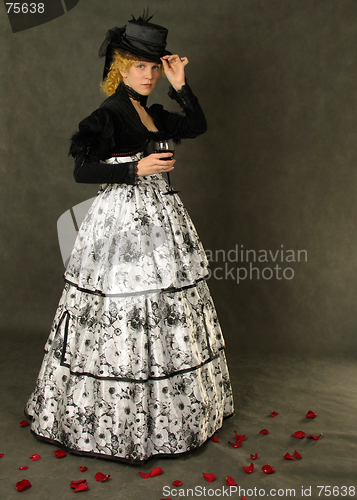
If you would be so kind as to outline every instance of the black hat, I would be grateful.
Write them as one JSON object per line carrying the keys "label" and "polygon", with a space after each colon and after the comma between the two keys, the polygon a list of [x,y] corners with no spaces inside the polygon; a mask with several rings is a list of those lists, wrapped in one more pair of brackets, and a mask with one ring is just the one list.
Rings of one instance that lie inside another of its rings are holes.
{"label": "black hat", "polygon": [[166,50],[166,40],[168,32],[166,28],[147,22],[154,16],[148,17],[148,11],[137,19],[132,19],[124,26],[119,28],[115,27],[111,29],[106,33],[106,37],[101,46],[99,52],[99,57],[106,57],[103,75],[103,80],[105,79],[110,69],[114,50],[117,49],[124,54],[133,55],[142,60],[161,63],[160,57],[172,54]]}

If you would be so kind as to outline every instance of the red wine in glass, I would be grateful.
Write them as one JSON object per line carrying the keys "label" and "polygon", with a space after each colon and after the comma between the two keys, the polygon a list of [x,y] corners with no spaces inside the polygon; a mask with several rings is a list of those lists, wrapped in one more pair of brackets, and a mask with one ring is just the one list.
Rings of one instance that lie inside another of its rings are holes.
{"label": "red wine in glass", "polygon": [[158,148],[154,150],[156,151],[154,152],[159,153],[171,153],[172,156],[170,157],[164,157],[160,159],[167,161],[165,160],[171,160],[173,158],[174,154],[174,150],[168,149],[158,149]]}

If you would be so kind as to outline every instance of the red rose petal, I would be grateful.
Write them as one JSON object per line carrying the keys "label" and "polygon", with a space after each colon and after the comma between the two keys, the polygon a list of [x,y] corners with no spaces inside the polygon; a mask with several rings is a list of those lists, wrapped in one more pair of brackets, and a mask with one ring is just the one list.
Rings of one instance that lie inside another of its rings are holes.
{"label": "red rose petal", "polygon": [[31,487],[31,483],[26,479],[24,479],[16,483],[16,487],[17,491],[21,492],[22,491]]}
{"label": "red rose petal", "polygon": [[153,477],[163,474],[164,471],[159,467],[155,467],[150,473],[150,477]]}
{"label": "red rose petal", "polygon": [[28,466],[23,466],[25,467],[19,467],[19,470],[27,470],[28,468]]}
{"label": "red rose petal", "polygon": [[277,416],[278,414],[279,413],[274,411],[269,414],[273,417],[273,418]]}
{"label": "red rose petal", "polygon": [[307,412],[306,417],[307,418],[315,418],[317,416],[316,413],[310,410],[310,411]]}
{"label": "red rose petal", "polygon": [[87,470],[87,467],[85,466],[81,466],[79,467],[80,471],[82,471],[83,472]]}
{"label": "red rose petal", "polygon": [[234,448],[238,448],[242,446],[242,441],[238,441],[234,442],[235,443],[229,441],[228,443],[232,445]]}
{"label": "red rose petal", "polygon": [[284,456],[284,459],[289,460],[294,460],[295,462],[295,458],[288,453],[287,452]]}
{"label": "red rose petal", "polygon": [[139,475],[144,479],[146,479],[150,477],[150,473],[139,472]]}
{"label": "red rose petal", "polygon": [[4,453],[1,453],[0,456],[1,459],[4,455]]}
{"label": "red rose petal", "polygon": [[95,474],[95,480],[98,481],[103,482],[107,480],[109,477],[110,479],[110,475],[104,475],[103,473],[99,472]]}
{"label": "red rose petal", "polygon": [[211,482],[215,481],[216,477],[215,474],[209,473],[203,473],[203,476],[206,481]]}
{"label": "red rose petal", "polygon": [[237,486],[237,484],[233,479],[231,476],[227,476],[226,481],[227,486]]}
{"label": "red rose petal", "polygon": [[65,456],[66,456],[66,452],[62,450],[58,449],[59,450],[53,451],[53,452],[56,458],[61,458]]}
{"label": "red rose petal", "polygon": [[78,485],[77,485],[74,490],[75,494],[77,492],[84,491],[89,489],[88,485],[86,483],[82,483]]}
{"label": "red rose petal", "polygon": [[36,461],[42,458],[41,457],[41,456],[37,454],[34,454],[29,457],[29,459],[30,457],[32,461]]}
{"label": "red rose petal", "polygon": [[30,424],[27,420],[23,420],[20,422],[20,426],[23,427],[29,426]]}
{"label": "red rose petal", "polygon": [[213,442],[219,442],[219,440],[216,436],[212,436],[211,439]]}
{"label": "red rose petal", "polygon": [[298,459],[302,459],[302,457],[295,449],[293,456]]}
{"label": "red rose petal", "polygon": [[262,471],[267,474],[270,474],[275,472],[275,469],[269,465],[265,465],[262,467]]}
{"label": "red rose petal", "polygon": [[264,434],[265,435],[269,434],[269,431],[266,429],[264,429],[260,431],[260,434]]}
{"label": "red rose petal", "polygon": [[172,484],[176,486],[181,486],[182,484],[183,483],[179,480],[177,480],[172,483]]}
{"label": "red rose petal", "polygon": [[71,488],[76,488],[79,484],[86,483],[87,480],[86,479],[82,479],[80,480],[76,480],[71,482],[70,487]]}
{"label": "red rose petal", "polygon": [[317,436],[313,435],[309,435],[308,434],[307,439],[314,439],[315,441],[319,440],[322,435],[322,432],[321,434]]}
{"label": "red rose petal", "polygon": [[295,437],[301,439],[305,437],[305,432],[301,431],[296,431],[295,433],[291,435],[291,437]]}
{"label": "red rose petal", "polygon": [[243,470],[247,473],[249,474],[253,472],[254,468],[254,464],[252,463],[251,462],[250,466],[244,467],[246,466],[242,466]]}
{"label": "red rose petal", "polygon": [[259,459],[258,458],[258,453],[254,454],[256,455],[250,454],[250,458],[253,460]]}
{"label": "red rose petal", "polygon": [[246,434],[242,435],[238,435],[236,431],[234,431],[235,433],[235,440],[239,442],[239,441],[241,442],[245,440],[246,436]]}

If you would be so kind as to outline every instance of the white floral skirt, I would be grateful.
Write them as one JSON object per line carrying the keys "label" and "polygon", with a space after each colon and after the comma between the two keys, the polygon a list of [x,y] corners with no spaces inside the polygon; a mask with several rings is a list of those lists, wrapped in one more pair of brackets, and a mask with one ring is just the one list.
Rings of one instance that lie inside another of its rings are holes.
{"label": "white floral skirt", "polygon": [[103,185],[82,224],[64,276],[65,286],[45,348],[45,356],[34,391],[26,405],[25,412],[31,419],[32,432],[38,437],[61,446],[71,452],[141,464],[155,455],[171,456],[191,450],[201,445],[221,427],[223,419],[233,414],[232,393],[224,351],[224,340],[206,281],[208,261],[192,222],[178,195],[166,195],[168,182],[160,175],[139,178],[137,186],[121,184]]}

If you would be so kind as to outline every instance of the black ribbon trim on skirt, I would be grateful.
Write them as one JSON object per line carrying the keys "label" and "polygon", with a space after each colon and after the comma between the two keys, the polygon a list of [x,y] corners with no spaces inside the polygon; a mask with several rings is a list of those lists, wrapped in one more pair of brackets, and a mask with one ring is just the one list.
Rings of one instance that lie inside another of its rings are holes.
{"label": "black ribbon trim on skirt", "polygon": [[[176,371],[168,375],[161,376],[157,377],[150,376],[146,379],[134,379],[127,377],[101,376],[95,375],[88,372],[77,372],[70,369],[70,365],[64,362],[60,362],[61,366],[68,368],[71,375],[78,376],[84,376],[89,377],[100,380],[111,380],[124,382],[135,383],[147,383],[151,381],[151,380],[155,381],[168,379],[179,375],[197,370],[214,360],[219,358],[219,355],[208,359],[198,365],[189,368]],[[218,350],[220,351],[224,350],[224,347],[222,347]]]}
{"label": "black ribbon trim on skirt", "polygon": [[64,281],[72,286],[76,287],[79,291],[90,294],[105,297],[123,297],[141,295],[156,293],[170,293],[177,292],[196,287],[199,282],[207,280],[209,278],[209,274],[204,277],[197,279],[194,284],[187,285],[182,287],[174,287],[161,289],[161,288],[149,290],[146,290],[138,292],[125,293],[113,294],[106,294],[99,290],[91,290],[81,287],[77,284],[72,282],[65,277],[63,277]]}

